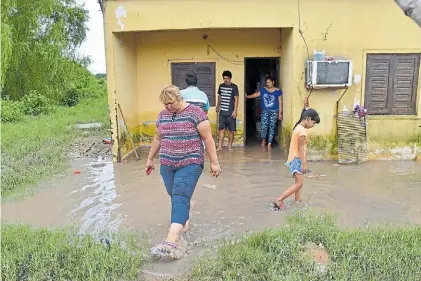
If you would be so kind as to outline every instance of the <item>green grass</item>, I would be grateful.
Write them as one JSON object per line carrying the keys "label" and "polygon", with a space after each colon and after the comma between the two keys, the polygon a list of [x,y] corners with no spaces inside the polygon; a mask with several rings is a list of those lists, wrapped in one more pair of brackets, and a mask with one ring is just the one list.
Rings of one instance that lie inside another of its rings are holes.
{"label": "green grass", "polygon": [[[298,214],[288,218],[288,226],[284,228],[271,230],[249,235],[235,242],[224,242],[220,248],[217,257],[206,256],[199,259],[193,269],[189,280],[229,281],[234,280],[260,280],[264,281],[279,280],[297,281],[314,280],[353,280],[357,281],[366,280],[374,281],[399,280],[421,280],[421,226],[398,228],[389,226],[348,231],[340,230],[336,225],[333,217],[324,215],[312,215]],[[309,242],[322,243],[329,255],[329,261],[326,273],[321,273],[317,268],[310,257],[303,258],[303,245]]]}
{"label": "green grass", "polygon": [[[105,96],[98,99],[86,100],[74,107],[59,107],[54,113],[47,115],[34,118],[26,117],[22,122],[16,123],[4,123],[1,127],[1,135],[2,141],[1,145],[2,167],[1,190],[2,200],[7,200],[16,198],[31,192],[33,188],[39,181],[60,171],[66,167],[67,163],[63,153],[69,146],[75,138],[81,136],[82,132],[74,127],[75,123],[93,122],[98,121],[103,123],[108,129],[109,119],[107,101]],[[110,134],[103,130],[101,133],[106,134]]]}
{"label": "green grass", "polygon": [[98,242],[90,236],[80,236],[73,230],[36,230],[24,225],[2,225],[1,256],[2,280],[75,280],[91,281],[138,280],[140,269],[144,261],[143,250],[134,236],[120,234],[112,239],[109,247],[102,243]]}

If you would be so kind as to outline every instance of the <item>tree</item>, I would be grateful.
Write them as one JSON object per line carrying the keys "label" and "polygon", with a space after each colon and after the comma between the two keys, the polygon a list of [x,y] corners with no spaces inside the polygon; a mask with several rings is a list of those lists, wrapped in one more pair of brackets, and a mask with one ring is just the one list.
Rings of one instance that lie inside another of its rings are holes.
{"label": "tree", "polygon": [[421,0],[394,0],[399,6],[403,11],[405,15],[409,17],[414,21],[421,27]]}
{"label": "tree", "polygon": [[52,99],[58,100],[60,95],[70,83],[68,73],[74,69],[73,62],[80,61],[76,54],[77,49],[86,37],[88,12],[84,7],[77,4],[75,0],[2,0],[1,6],[2,10],[2,45],[7,47],[6,52],[2,52],[2,81],[4,85],[1,96],[7,96],[14,100],[18,100],[31,91],[36,91]]}

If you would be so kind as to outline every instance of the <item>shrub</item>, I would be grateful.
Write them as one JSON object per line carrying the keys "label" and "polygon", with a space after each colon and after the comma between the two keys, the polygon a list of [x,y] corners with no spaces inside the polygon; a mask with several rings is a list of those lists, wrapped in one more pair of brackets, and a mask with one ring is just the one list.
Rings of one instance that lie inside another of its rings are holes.
{"label": "shrub", "polygon": [[24,113],[22,103],[17,101],[3,100],[1,102],[1,121],[4,122],[17,122],[22,121],[24,117]]}
{"label": "shrub", "polygon": [[73,87],[71,88],[65,92],[61,99],[60,104],[64,106],[70,107],[75,106],[79,103],[80,99],[80,91],[75,87]]}
{"label": "shrub", "polygon": [[47,114],[52,111],[52,106],[49,101],[48,98],[40,94],[36,91],[30,91],[29,93],[25,95],[22,99],[23,110],[26,115],[35,116],[37,116],[43,114]]}

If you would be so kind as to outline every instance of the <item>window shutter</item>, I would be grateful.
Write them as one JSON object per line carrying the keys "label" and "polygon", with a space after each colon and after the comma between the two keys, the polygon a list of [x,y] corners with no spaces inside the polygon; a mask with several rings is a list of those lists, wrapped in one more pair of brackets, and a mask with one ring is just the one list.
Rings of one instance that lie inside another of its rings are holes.
{"label": "window shutter", "polygon": [[210,105],[211,106],[215,106],[216,102],[215,101],[215,63],[197,63],[195,66],[195,72],[198,77],[198,88],[201,90],[205,92],[208,97]]}
{"label": "window shutter", "polygon": [[388,97],[391,90],[390,84],[391,70],[391,65],[392,63],[391,56],[387,55],[368,55],[366,74],[366,80],[365,103],[368,113],[373,115],[378,114],[388,114]]}
{"label": "window shutter", "polygon": [[393,61],[393,80],[392,91],[393,95],[390,98],[390,108],[391,114],[398,115],[412,115],[416,114],[416,99],[418,83],[420,56],[418,55],[409,54],[407,55],[395,55]]}
{"label": "window shutter", "polygon": [[186,73],[193,72],[194,63],[173,63],[172,62],[171,67],[172,84],[176,86],[181,90],[187,87],[185,80]]}
{"label": "window shutter", "polygon": [[185,81],[185,77],[187,73],[195,73],[198,77],[198,88],[204,92],[205,92],[209,100],[210,106],[215,106],[215,63],[211,62],[191,62],[186,63],[171,63],[171,70],[172,84],[180,88],[180,91],[188,86]]}

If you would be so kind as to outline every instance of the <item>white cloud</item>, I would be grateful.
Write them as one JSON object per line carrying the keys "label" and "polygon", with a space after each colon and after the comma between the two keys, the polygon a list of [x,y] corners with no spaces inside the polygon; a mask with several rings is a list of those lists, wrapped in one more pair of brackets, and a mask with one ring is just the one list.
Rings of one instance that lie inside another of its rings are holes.
{"label": "white cloud", "polygon": [[89,70],[94,73],[106,73],[105,52],[104,38],[103,23],[102,13],[100,10],[99,3],[95,0],[77,0],[77,2],[81,4],[85,4],[85,8],[89,11],[89,16],[90,18],[87,24],[89,29],[87,33],[87,37],[79,49],[79,54],[91,57],[92,63],[89,67]]}

